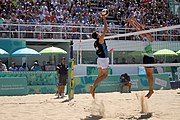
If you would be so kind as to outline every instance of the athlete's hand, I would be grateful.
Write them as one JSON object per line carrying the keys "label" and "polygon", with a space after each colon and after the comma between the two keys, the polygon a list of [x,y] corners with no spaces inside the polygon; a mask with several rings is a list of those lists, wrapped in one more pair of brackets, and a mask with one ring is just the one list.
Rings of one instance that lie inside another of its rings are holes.
{"label": "athlete's hand", "polygon": [[102,19],[106,19],[106,17],[104,16],[102,16]]}
{"label": "athlete's hand", "polygon": [[100,14],[100,18],[105,19],[106,17],[104,15]]}

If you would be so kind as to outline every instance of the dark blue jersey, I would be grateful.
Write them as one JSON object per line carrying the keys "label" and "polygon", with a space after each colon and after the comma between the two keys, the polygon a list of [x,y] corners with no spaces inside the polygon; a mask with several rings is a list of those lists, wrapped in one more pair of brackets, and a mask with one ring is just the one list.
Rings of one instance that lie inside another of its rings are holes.
{"label": "dark blue jersey", "polygon": [[97,40],[94,42],[94,46],[96,50],[96,55],[101,58],[107,58],[108,57],[108,53],[107,46],[105,40],[104,41],[102,45],[101,43],[100,45],[99,40]]}
{"label": "dark blue jersey", "polygon": [[57,68],[58,73],[62,75],[67,75],[68,73],[68,66],[64,64],[58,64],[56,70]]}

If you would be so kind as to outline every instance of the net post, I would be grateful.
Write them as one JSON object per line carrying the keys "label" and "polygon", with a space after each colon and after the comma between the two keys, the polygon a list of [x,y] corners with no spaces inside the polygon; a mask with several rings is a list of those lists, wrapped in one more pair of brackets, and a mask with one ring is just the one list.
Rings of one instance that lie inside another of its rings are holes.
{"label": "net post", "polygon": [[68,87],[69,91],[68,92],[68,96],[69,100],[72,100],[74,97],[74,64],[73,49],[73,38],[70,42],[70,54],[69,63],[68,78]]}

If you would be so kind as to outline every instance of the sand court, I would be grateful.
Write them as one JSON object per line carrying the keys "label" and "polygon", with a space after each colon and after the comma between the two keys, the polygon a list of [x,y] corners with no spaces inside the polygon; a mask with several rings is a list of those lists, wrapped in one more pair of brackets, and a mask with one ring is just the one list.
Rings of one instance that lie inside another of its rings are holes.
{"label": "sand court", "polygon": [[90,94],[75,94],[74,99],[69,102],[67,96],[63,99],[56,99],[56,96],[53,94],[35,94],[24,96],[0,96],[0,119],[3,120],[62,120],[100,120],[98,119],[105,120],[124,120],[128,119],[135,120],[139,119],[162,120],[170,120],[168,119],[177,120],[180,118],[180,88],[175,90],[155,90],[155,92],[150,99],[146,100],[148,107],[147,113],[141,113],[141,106],[140,102],[137,98],[137,95],[141,95],[148,92],[146,91],[132,91],[132,93],[124,93],[122,94],[118,92],[108,93],[97,93],[94,101]]}

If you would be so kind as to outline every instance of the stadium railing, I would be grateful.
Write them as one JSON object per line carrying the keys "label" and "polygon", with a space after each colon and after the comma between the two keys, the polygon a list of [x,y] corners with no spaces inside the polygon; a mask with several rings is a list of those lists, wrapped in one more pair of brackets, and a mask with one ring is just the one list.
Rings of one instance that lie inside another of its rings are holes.
{"label": "stadium railing", "polygon": [[[90,39],[91,37],[92,32],[96,30],[97,31],[101,33],[103,30],[103,25],[89,25],[79,24],[75,25],[65,24],[57,25],[59,24],[45,24],[25,23],[18,23],[10,24],[2,23],[4,24],[0,24],[0,38],[9,38],[28,39],[75,39],[82,40],[86,39]],[[180,29],[176,29],[174,30],[162,31],[153,33],[154,39],[157,41],[176,41],[180,40]],[[132,28],[127,28],[120,26],[116,25],[108,24],[108,31],[106,35],[109,36],[119,34],[125,34],[130,32],[134,32]],[[130,36],[126,37],[116,38],[116,40],[136,40],[139,38],[136,36]],[[149,26],[149,28],[155,28],[158,26]]]}

